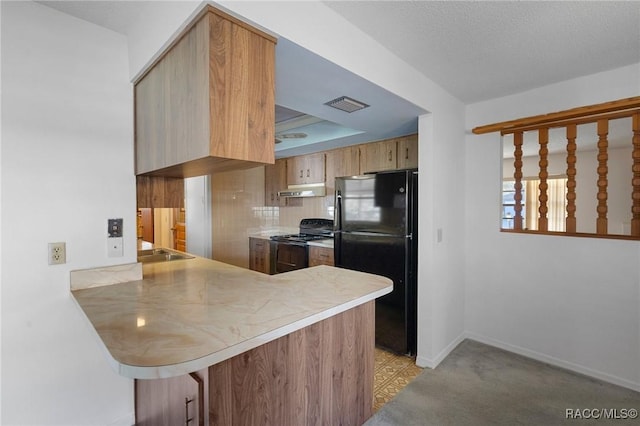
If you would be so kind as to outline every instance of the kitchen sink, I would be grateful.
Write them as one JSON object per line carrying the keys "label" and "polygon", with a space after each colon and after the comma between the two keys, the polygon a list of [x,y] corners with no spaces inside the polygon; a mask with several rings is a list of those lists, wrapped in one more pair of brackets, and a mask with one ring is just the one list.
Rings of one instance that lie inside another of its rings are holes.
{"label": "kitchen sink", "polygon": [[189,259],[195,258],[194,256],[164,248],[156,248],[158,249],[139,250],[137,258],[138,262],[145,263],[161,262],[178,260]]}

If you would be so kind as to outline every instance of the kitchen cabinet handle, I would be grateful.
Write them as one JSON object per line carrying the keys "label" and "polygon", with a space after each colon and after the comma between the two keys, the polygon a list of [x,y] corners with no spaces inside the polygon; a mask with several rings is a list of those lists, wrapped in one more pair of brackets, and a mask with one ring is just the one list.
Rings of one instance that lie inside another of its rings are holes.
{"label": "kitchen cabinet handle", "polygon": [[389,156],[388,161],[392,161],[392,152],[393,151],[389,150]]}
{"label": "kitchen cabinet handle", "polygon": [[185,397],[185,425],[188,426],[191,421],[192,423],[193,419],[192,416],[190,419],[189,414],[189,404],[195,400],[191,399],[187,398],[189,397]]}
{"label": "kitchen cabinet handle", "polygon": [[307,177],[310,177],[310,169],[307,169]]}
{"label": "kitchen cabinet handle", "polygon": [[[198,386],[198,426],[204,426],[204,381],[196,372],[188,373],[196,382]],[[191,420],[187,419],[187,423]]]}
{"label": "kitchen cabinet handle", "polygon": [[407,159],[408,161],[409,157],[409,148],[406,148],[406,154],[405,159]]}
{"label": "kitchen cabinet handle", "polygon": [[303,171],[301,168],[300,172],[300,176],[298,177],[303,178]]}

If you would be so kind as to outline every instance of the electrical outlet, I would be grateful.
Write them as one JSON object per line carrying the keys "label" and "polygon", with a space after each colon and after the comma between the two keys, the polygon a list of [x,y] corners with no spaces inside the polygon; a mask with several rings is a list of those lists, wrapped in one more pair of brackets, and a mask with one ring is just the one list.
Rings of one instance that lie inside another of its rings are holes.
{"label": "electrical outlet", "polygon": [[123,238],[119,237],[119,238],[111,237],[107,238],[108,242],[108,257],[122,257],[124,253],[123,252]]}
{"label": "electrical outlet", "polygon": [[64,242],[57,242],[55,243],[49,243],[48,245],[49,261],[49,265],[62,264],[66,263],[66,248]]}

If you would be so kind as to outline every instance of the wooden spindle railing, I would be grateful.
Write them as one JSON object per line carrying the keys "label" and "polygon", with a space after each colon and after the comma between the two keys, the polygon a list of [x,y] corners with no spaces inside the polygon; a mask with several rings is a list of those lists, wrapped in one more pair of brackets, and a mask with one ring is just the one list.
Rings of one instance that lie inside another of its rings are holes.
{"label": "wooden spindle railing", "polygon": [[523,138],[523,132],[516,132],[514,135],[514,144],[515,148],[514,153],[514,211],[514,230],[523,230],[522,202],[522,180],[523,176],[522,169],[523,164],[522,160],[523,150],[522,152]]}
{"label": "wooden spindle railing", "polygon": [[633,163],[632,168],[632,208],[631,231],[631,236],[640,237],[640,112],[636,112],[632,117],[632,130],[633,134],[632,143],[632,159]]}
{"label": "wooden spindle railing", "polygon": [[566,127],[567,148],[566,146],[567,154],[567,168],[566,172],[567,176],[567,193],[566,197],[567,203],[566,209],[567,213],[565,229],[567,233],[575,233],[577,224],[575,215],[576,211],[576,176],[577,172],[576,165],[577,158],[576,153],[577,147],[576,143],[577,131],[577,124],[571,124]]}
{"label": "wooden spindle railing", "polygon": [[[523,232],[549,233],[549,205],[548,182],[549,128],[566,128],[566,162],[567,188],[566,199],[565,234],[580,236],[598,236],[612,238],[640,239],[640,96],[631,98],[514,120],[474,128],[473,133],[480,134],[498,131],[503,135],[514,134],[514,202],[515,206],[514,231]],[[630,117],[632,122],[631,155],[632,159],[631,178],[632,189],[631,198],[631,224],[630,235],[609,234],[608,212],[609,192],[608,162],[609,158],[609,121]],[[578,158],[577,125],[596,122],[598,139],[597,145],[596,218],[596,233],[577,232],[577,188]],[[522,218],[523,202],[522,198],[523,166],[523,134],[527,131],[538,131],[539,157],[538,230],[530,231],[523,229]],[[564,234],[558,232],[552,234]]]}
{"label": "wooden spindle railing", "polygon": [[538,224],[538,231],[544,232],[548,231],[548,217],[547,219],[548,208],[547,204],[548,200],[548,196],[547,192],[548,186],[547,182],[548,174],[547,167],[548,169],[548,150],[547,146],[549,141],[548,134],[548,128],[540,128],[538,132],[539,140],[539,194],[538,198],[540,205],[538,211],[539,211]]}
{"label": "wooden spindle railing", "polygon": [[608,180],[607,176],[608,174],[608,139],[609,123],[607,119],[601,119],[597,121],[597,131],[599,138],[597,146],[598,148],[598,169],[597,167],[598,178],[597,185],[598,189],[597,198],[598,202],[597,209],[598,216],[596,222],[596,233],[600,235],[604,235],[608,233],[608,227],[607,214],[608,208],[607,204],[608,192],[607,194]]}

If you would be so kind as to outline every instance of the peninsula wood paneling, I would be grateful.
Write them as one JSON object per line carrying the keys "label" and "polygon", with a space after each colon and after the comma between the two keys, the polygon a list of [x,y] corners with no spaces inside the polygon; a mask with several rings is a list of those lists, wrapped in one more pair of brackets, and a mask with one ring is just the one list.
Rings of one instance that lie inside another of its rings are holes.
{"label": "peninsula wood paneling", "polygon": [[237,425],[271,424],[287,426],[308,425],[361,425],[372,415],[374,364],[374,302],[372,301],[312,325],[249,351],[209,368],[209,414],[212,424]]}

